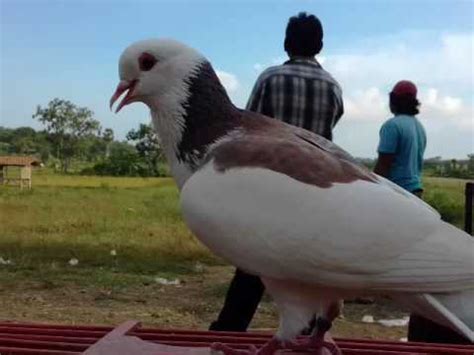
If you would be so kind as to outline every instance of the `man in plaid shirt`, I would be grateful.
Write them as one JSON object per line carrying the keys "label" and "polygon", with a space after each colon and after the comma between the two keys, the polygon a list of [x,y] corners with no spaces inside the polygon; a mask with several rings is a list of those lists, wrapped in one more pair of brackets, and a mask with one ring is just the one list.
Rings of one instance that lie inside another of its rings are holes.
{"label": "man in plaid shirt", "polygon": [[[343,111],[342,91],[336,80],[322,68],[315,58],[322,48],[323,44],[323,31],[321,23],[315,16],[301,13],[297,16],[291,17],[287,26],[284,47],[290,59],[282,65],[268,68],[258,78],[248,102],[247,109],[251,111],[258,112],[293,125],[307,129],[332,141],[332,130],[342,115]],[[264,292],[264,287],[259,277],[251,275],[237,269],[227,293],[224,306],[217,320],[211,324],[210,330],[227,331],[246,331]]]}
{"label": "man in plaid shirt", "polygon": [[[282,65],[271,67],[264,71],[257,80],[247,105],[247,110],[258,112],[296,126],[304,128],[331,140],[334,127],[343,113],[342,91],[336,80],[320,66],[314,56],[315,47],[309,50],[305,47],[301,49],[292,47],[302,45],[298,42],[294,44],[288,40],[288,33],[285,47],[291,58]],[[321,23],[313,16],[305,17],[306,15],[300,13],[299,17],[293,17],[290,21],[289,26],[296,21],[309,21],[313,20],[315,25]],[[291,55],[295,50],[298,55]]]}

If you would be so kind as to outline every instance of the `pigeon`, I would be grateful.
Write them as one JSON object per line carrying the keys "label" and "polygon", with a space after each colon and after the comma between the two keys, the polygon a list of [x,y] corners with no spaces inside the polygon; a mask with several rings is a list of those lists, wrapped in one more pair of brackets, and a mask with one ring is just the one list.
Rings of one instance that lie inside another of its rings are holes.
{"label": "pigeon", "polygon": [[[258,114],[240,109],[233,105],[210,63],[199,51],[172,39],[150,39],[134,43],[124,50],[119,61],[119,85],[110,100],[110,108],[123,95],[115,112],[134,102],[142,102],[150,108],[153,125],[158,134],[173,176],[180,190],[180,202],[185,222],[198,239],[216,254],[238,267],[261,278],[279,311],[280,325],[272,340],[259,349],[233,350],[222,344],[214,344],[212,349],[228,353],[271,354],[284,347],[295,349],[306,347],[339,353],[324,337],[341,310],[343,299],[362,296],[385,296],[432,320],[474,340],[474,239],[466,233],[443,221],[435,210],[418,198],[358,164],[350,154],[331,142],[313,133]],[[302,340],[296,337],[307,325],[314,314],[318,314],[317,327],[312,335]]]}

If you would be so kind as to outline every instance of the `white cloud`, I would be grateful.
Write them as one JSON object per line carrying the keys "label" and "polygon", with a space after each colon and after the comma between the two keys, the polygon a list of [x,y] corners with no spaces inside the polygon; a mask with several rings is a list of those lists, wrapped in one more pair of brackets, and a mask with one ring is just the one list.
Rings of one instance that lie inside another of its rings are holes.
{"label": "white cloud", "polygon": [[386,118],[389,113],[387,106],[387,101],[386,96],[382,94],[379,88],[375,87],[372,87],[365,90],[356,90],[344,98],[345,112],[344,118],[356,121],[380,121]]}
{"label": "white cloud", "polygon": [[388,93],[397,80],[408,79],[414,81],[419,89],[419,98],[422,104],[420,116],[429,124],[444,122],[447,126],[473,129],[473,100],[471,95],[474,81],[473,60],[473,34],[452,34],[439,36],[433,39],[430,35],[422,33],[409,33],[383,38],[371,39],[367,48],[362,46],[347,48],[340,54],[326,56],[325,67],[340,82],[343,89],[346,111],[344,119],[358,121],[383,121],[390,114],[388,110]]}
{"label": "white cloud", "polygon": [[[420,110],[420,117],[428,125],[434,123],[438,124],[442,123],[472,130],[474,129],[474,125],[473,116],[474,114],[472,105],[466,104],[462,98],[441,94],[439,90],[435,88],[428,88],[419,93],[419,99],[422,103]],[[381,92],[380,88],[372,87],[366,90],[356,90],[345,98],[345,115],[344,119],[352,121],[367,122],[382,122],[388,118],[391,114],[388,107],[388,95]]]}
{"label": "white cloud", "polygon": [[224,86],[228,93],[232,93],[238,90],[240,86],[240,84],[237,78],[234,74],[219,70],[216,70],[216,73],[222,84]]}
{"label": "white cloud", "polygon": [[286,56],[279,56],[271,59],[271,64],[269,64],[273,66],[277,65],[280,65],[288,60],[288,57]]}
{"label": "white cloud", "polygon": [[272,66],[275,66],[283,64],[284,62],[288,60],[288,57],[284,56],[278,56],[272,58],[264,63],[256,63],[253,65],[253,69],[259,74],[264,70]]}
{"label": "white cloud", "polygon": [[259,63],[255,63],[253,66],[253,69],[258,72],[260,72],[265,68],[263,64]]}
{"label": "white cloud", "polygon": [[422,106],[420,110],[427,123],[427,124],[436,123],[444,123],[466,129],[470,130],[473,135],[474,133],[474,122],[473,118],[474,114],[474,109],[472,103],[470,104],[465,103],[463,99],[447,95],[440,95],[438,89],[430,88],[425,92],[420,94],[420,101],[422,102]]}

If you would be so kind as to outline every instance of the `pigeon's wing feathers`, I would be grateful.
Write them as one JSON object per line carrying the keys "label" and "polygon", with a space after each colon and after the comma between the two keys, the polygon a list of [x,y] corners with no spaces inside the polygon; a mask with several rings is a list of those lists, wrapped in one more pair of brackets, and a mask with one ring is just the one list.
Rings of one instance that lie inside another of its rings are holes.
{"label": "pigeon's wing feathers", "polygon": [[[340,147],[329,140],[310,131],[297,127],[289,125],[285,125],[287,129],[300,139],[321,149],[340,160],[346,161],[356,166],[361,167],[361,164],[350,154]],[[393,190],[398,193],[404,195],[408,198],[413,200],[420,205],[431,210],[431,212],[440,217],[439,213],[428,204],[416,197],[412,194],[389,180],[377,175],[373,174],[373,176],[375,175],[379,183],[389,186]]]}
{"label": "pigeon's wing feathers", "polygon": [[456,229],[447,227],[431,209],[420,207],[419,199],[401,193],[365,169],[328,151],[292,138],[245,134],[217,145],[210,153],[206,164],[190,178],[183,188],[181,197],[184,217],[195,234],[216,253],[242,268],[268,277],[283,278],[338,288],[375,290],[426,291],[464,289],[467,281],[473,281],[472,254],[472,241]]}
{"label": "pigeon's wing feathers", "polygon": [[[302,156],[306,154],[302,148],[308,145],[315,147],[310,154],[312,156],[310,161],[318,165],[318,171],[325,175],[332,166],[344,164],[349,167],[351,171],[362,171],[367,177],[387,186],[396,192],[412,200],[421,207],[429,209],[434,214],[439,217],[439,213],[426,203],[409,192],[392,182],[382,177],[370,172],[363,166],[350,154],[340,147],[327,139],[310,131],[252,112],[246,112],[247,116],[245,121],[242,122],[244,133],[254,138],[265,139],[268,137],[273,140],[279,140],[290,141],[296,144]],[[315,161],[321,156],[331,159],[334,164],[328,164],[323,160]]]}

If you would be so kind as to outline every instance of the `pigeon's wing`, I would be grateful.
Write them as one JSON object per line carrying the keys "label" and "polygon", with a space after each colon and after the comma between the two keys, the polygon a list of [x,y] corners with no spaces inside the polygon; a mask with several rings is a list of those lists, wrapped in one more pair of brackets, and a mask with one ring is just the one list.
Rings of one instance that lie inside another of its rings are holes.
{"label": "pigeon's wing", "polygon": [[[314,146],[341,160],[349,162],[356,166],[362,165],[350,154],[340,147],[331,141],[310,131],[290,125],[285,126],[292,134],[305,142]],[[418,203],[418,204],[430,209],[434,213],[439,216],[439,213],[429,205],[409,192],[392,182],[380,176],[376,175],[379,183],[386,185],[396,192],[406,196],[408,198],[412,199]]]}
{"label": "pigeon's wing", "polygon": [[[316,165],[315,170],[321,174],[327,176],[332,167],[344,166],[348,166],[352,172],[362,170],[364,175],[368,178],[375,179],[380,183],[389,187],[396,192],[414,200],[417,203],[429,209],[439,217],[439,213],[423,201],[394,183],[380,176],[374,174],[370,172],[363,166],[350,154],[340,147],[329,140],[308,130],[288,124],[282,122],[253,112],[247,112],[249,119],[243,122],[244,131],[247,135],[259,140],[268,140],[268,136],[273,141],[289,141],[297,145],[295,150],[303,150],[301,157],[306,160],[308,154],[312,156],[309,163],[313,162]],[[305,154],[304,148],[309,145],[317,149]],[[331,163],[326,163],[327,158],[331,160]],[[293,159],[296,154],[292,154]],[[284,156],[288,156],[287,152]]]}
{"label": "pigeon's wing", "polygon": [[216,146],[210,153],[206,163],[187,181],[182,191],[182,205],[184,218],[193,232],[215,253],[244,269],[268,277],[286,279],[330,287],[361,290],[440,291],[466,288],[473,285],[473,241],[467,234],[442,222],[436,214],[416,197],[399,190],[355,163],[311,144],[304,144],[299,139],[244,135],[242,137],[228,140]]}

